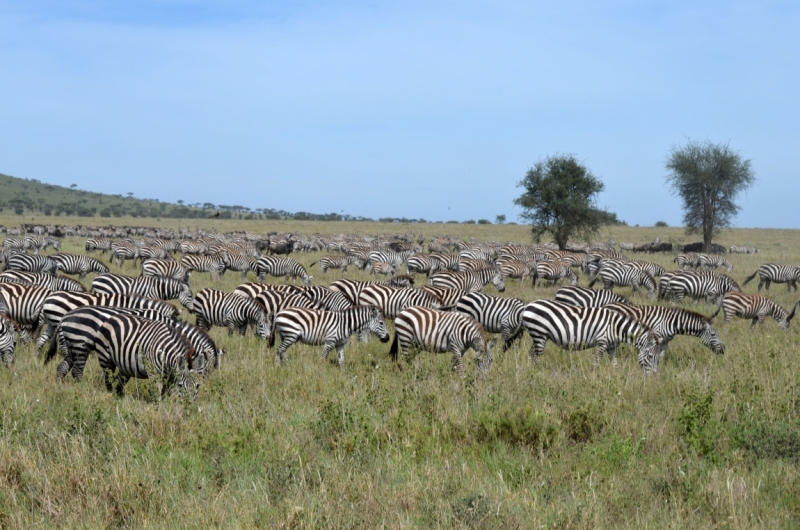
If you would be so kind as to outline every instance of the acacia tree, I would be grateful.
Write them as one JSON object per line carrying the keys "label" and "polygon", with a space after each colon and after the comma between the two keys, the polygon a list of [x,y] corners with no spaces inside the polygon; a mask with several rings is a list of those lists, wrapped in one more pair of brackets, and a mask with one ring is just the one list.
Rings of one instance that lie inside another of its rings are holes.
{"label": "acacia tree", "polygon": [[523,208],[522,218],[531,222],[534,238],[538,243],[544,233],[550,232],[560,249],[564,249],[570,237],[580,237],[587,240],[598,231],[609,213],[595,208],[595,196],[604,189],[604,184],[572,155],[554,155],[538,161],[517,185],[526,191],[513,202]]}
{"label": "acacia tree", "polygon": [[751,167],[750,160],[742,160],[739,154],[731,150],[728,144],[714,144],[708,141],[701,143],[690,140],[686,146],[680,148],[674,147],[667,158],[666,167],[670,172],[666,179],[674,194],[680,196],[684,204],[684,222],[687,234],[703,234],[704,251],[710,252],[712,239],[722,228],[729,227],[739,210],[739,206],[734,202],[737,195],[752,185],[755,180]]}

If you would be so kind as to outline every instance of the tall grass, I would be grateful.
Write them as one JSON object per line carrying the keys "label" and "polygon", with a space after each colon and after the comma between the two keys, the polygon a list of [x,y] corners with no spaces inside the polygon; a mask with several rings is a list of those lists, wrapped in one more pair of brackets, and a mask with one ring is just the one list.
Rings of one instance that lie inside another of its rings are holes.
{"label": "tall grass", "polygon": [[[214,526],[302,528],[491,528],[794,527],[800,519],[800,377],[796,368],[798,324],[783,332],[772,321],[751,332],[746,321],[715,323],[727,347],[725,356],[715,356],[695,339],[675,338],[656,376],[643,376],[632,348],[620,347],[618,368],[605,360],[593,371],[590,351],[566,352],[549,345],[537,365],[528,360],[529,337],[505,353],[498,352],[486,379],[478,378],[473,354],[468,354],[464,379],[450,372],[449,356],[422,352],[393,364],[387,356],[388,344],[350,342],[345,351],[345,369],[319,359],[321,347],[296,345],[287,350],[288,366],[274,366],[274,351],[252,335],[228,337],[226,330],[213,328],[210,335],[227,351],[220,368],[205,381],[195,404],[172,397],[159,402],[155,381],[131,380],[121,400],[106,392],[97,363],[90,359],[82,382],[55,382],[55,363],[44,367],[30,344],[19,348],[16,365],[0,374],[0,527],[185,527]],[[529,241],[525,226],[389,225],[346,223],[214,223],[218,230],[391,233],[452,233],[482,240]],[[798,263],[800,234],[795,231],[737,230],[724,234],[721,243],[751,243],[763,248],[758,256],[731,256],[739,282],[764,262]],[[615,228],[607,232],[618,240],[686,239],[679,229]],[[555,287],[536,288],[509,280],[506,295],[529,300],[554,297]],[[231,290],[238,284],[238,274],[227,273],[218,283],[199,273],[190,280],[194,291],[210,286]],[[774,284],[769,294],[786,308],[798,297]],[[315,283],[329,283],[342,275],[315,271]],[[82,239],[67,239],[64,251],[82,251]],[[648,257],[670,268],[673,255]],[[686,302],[688,306],[710,315],[714,307]],[[308,266],[319,254],[293,255]],[[347,277],[367,279],[360,270]],[[130,265],[120,272],[138,274]]]}

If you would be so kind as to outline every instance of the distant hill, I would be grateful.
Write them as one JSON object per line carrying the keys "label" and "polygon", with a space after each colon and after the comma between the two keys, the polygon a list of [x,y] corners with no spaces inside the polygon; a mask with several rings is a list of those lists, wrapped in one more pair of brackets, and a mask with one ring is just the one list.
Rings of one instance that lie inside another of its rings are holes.
{"label": "distant hill", "polygon": [[[216,205],[208,202],[191,204],[161,202],[157,199],[146,199],[133,197],[131,193],[126,196],[97,193],[78,189],[74,183],[70,188],[43,183],[35,179],[26,179],[0,174],[0,211],[13,211],[22,216],[25,212],[35,212],[55,216],[62,215],[89,217],[113,217],[130,216],[134,217],[203,218],[212,217],[250,219],[282,219],[332,221],[348,220],[353,221],[373,221],[373,219],[333,213],[325,214],[317,214],[305,212],[290,212],[268,208],[251,209],[240,205]],[[385,222],[426,222],[422,219],[388,218],[379,220]]]}

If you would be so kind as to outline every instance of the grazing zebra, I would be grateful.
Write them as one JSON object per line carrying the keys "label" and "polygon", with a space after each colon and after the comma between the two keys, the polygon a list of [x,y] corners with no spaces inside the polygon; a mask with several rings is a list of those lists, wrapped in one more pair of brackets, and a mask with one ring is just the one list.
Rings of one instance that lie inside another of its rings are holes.
{"label": "grazing zebra", "polygon": [[693,269],[698,267],[699,263],[699,254],[694,252],[690,252],[677,255],[673,261],[677,264],[680,269]]}
{"label": "grazing zebra", "polygon": [[149,277],[157,277],[173,279],[187,283],[189,280],[190,272],[180,263],[173,260],[167,260],[151,258],[147,259],[142,262],[142,276]]}
{"label": "grazing zebra", "polygon": [[23,241],[23,249],[33,251],[35,255],[38,255],[40,250],[45,250],[48,246],[52,246],[54,250],[58,251],[60,247],[60,240],[53,238],[34,235],[27,235]]}
{"label": "grazing zebra", "polygon": [[224,260],[226,263],[226,269],[240,272],[240,281],[245,281],[247,276],[247,271],[252,271],[256,272],[256,259],[252,256],[240,252],[234,253],[228,251],[224,251],[219,254],[225,255]]}
{"label": "grazing zebra", "polygon": [[542,280],[552,281],[556,286],[559,281],[565,282],[568,278],[573,286],[578,283],[577,275],[573,272],[569,263],[563,260],[556,260],[554,261],[545,261],[537,263],[534,269],[535,274],[532,279],[532,283],[534,287],[538,287]]}
{"label": "grazing zebra", "polygon": [[210,272],[212,279],[218,278],[224,274],[227,265],[223,258],[217,255],[211,256],[204,256],[191,254],[187,254],[181,258],[180,265],[184,267],[189,275],[192,271],[203,272]]}
{"label": "grazing zebra", "polygon": [[426,286],[422,285],[416,289],[427,292],[431,294],[439,300],[441,304],[440,310],[448,310],[455,309],[458,302],[467,292],[462,290],[433,286]]}
{"label": "grazing zebra", "polygon": [[288,284],[263,284],[251,282],[246,282],[236,287],[233,294],[235,294],[249,298],[256,298],[257,295],[264,291],[277,291],[284,295],[300,293],[305,293],[308,288],[304,286],[299,286]]}
{"label": "grazing zebra", "polygon": [[623,263],[623,266],[641,270],[656,278],[661,276],[666,273],[666,269],[660,265],[649,261],[633,260],[628,260]]}
{"label": "grazing zebra", "polygon": [[720,255],[712,254],[699,253],[698,258],[697,267],[707,269],[716,269],[724,266],[730,273],[733,269],[733,265],[726,259]]}
{"label": "grazing zebra", "polygon": [[438,309],[442,307],[440,300],[432,294],[427,292],[414,289],[389,287],[384,285],[372,284],[364,288],[361,292],[359,298],[359,305],[368,305],[376,307],[388,318],[394,318],[403,310],[408,307],[415,306],[421,306],[434,308]]}
{"label": "grazing zebra", "polygon": [[481,259],[471,258],[467,258],[461,257],[458,266],[458,272],[466,272],[479,270],[487,268],[491,268],[497,266],[494,262]]}
{"label": "grazing zebra", "polygon": [[362,269],[364,264],[363,260],[356,256],[350,254],[342,256],[324,256],[318,260],[310,264],[308,268],[311,268],[318,263],[320,264],[320,268],[323,273],[327,273],[327,269],[341,269],[343,274],[347,272],[348,266],[353,265],[357,268]]}
{"label": "grazing zebra", "polygon": [[754,254],[759,253],[759,249],[755,247],[751,246],[740,246],[732,245],[729,249],[729,253],[734,254],[732,253],[745,254]]}
{"label": "grazing zebra", "polygon": [[630,242],[619,242],[619,247],[621,251],[633,251],[635,246],[635,244]]}
{"label": "grazing zebra", "polygon": [[395,269],[393,265],[383,262],[377,261],[372,263],[372,274],[376,276],[379,274],[394,276],[395,274]]}
{"label": "grazing zebra", "polygon": [[456,306],[457,311],[473,318],[482,325],[485,331],[489,333],[501,333],[503,341],[503,351],[508,350],[516,339],[520,339],[523,333],[521,318],[525,303],[518,299],[492,296],[477,292],[465,294],[458,302]]}
{"label": "grazing zebra", "polygon": [[103,237],[86,239],[85,249],[87,252],[91,252],[95,250],[100,250],[102,254],[105,254],[106,252],[111,250],[112,242],[110,239]]}
{"label": "grazing zebra", "polygon": [[254,326],[259,337],[266,340],[271,333],[271,323],[272,315],[265,312],[263,307],[251,299],[234,294],[207,288],[198,292],[195,298],[195,311],[197,326],[205,331],[215,325],[227,327],[229,336],[233,334],[234,330],[238,328],[240,335],[244,336],[248,325]]}
{"label": "grazing zebra", "polygon": [[382,343],[388,342],[389,338],[384,317],[377,307],[359,306],[342,311],[321,311],[303,308],[289,308],[281,310],[275,317],[275,329],[282,339],[276,353],[275,360],[277,364],[286,363],[285,351],[296,342],[314,345],[324,345],[321,355],[321,359],[327,359],[328,355],[333,349],[337,350],[338,363],[340,367],[344,365],[344,347],[350,336],[367,330],[378,336]]}
{"label": "grazing zebra", "polygon": [[336,291],[324,286],[316,286],[308,289],[304,294],[312,303],[314,308],[319,310],[336,311],[340,311],[348,309],[354,305],[351,302],[343,293]]}
{"label": "grazing zebra", "polygon": [[536,263],[535,261],[528,262],[515,259],[511,260],[505,260],[498,263],[498,266],[504,278],[511,278],[520,279],[521,284],[530,276],[534,274]]}
{"label": "grazing zebra", "polygon": [[140,258],[140,248],[130,241],[119,241],[121,242],[114,241],[111,246],[111,261],[121,268],[124,267],[125,260],[129,259],[133,261],[134,266],[136,265],[136,261]]}
{"label": "grazing zebra", "polygon": [[410,348],[415,345],[435,352],[451,352],[453,356],[452,368],[463,377],[463,355],[470,347],[475,351],[479,369],[484,373],[488,372],[492,359],[492,351],[493,343],[487,342],[485,331],[479,322],[470,316],[459,312],[446,312],[424,307],[409,307],[398,314],[395,320],[396,334],[389,353],[393,360],[397,360],[400,354],[406,357]]}
{"label": "grazing zebra", "polygon": [[32,334],[42,327],[44,320],[42,313],[42,307],[46,298],[52,293],[49,289],[31,284],[7,283],[0,283],[0,312],[6,313],[7,317],[17,323],[20,328],[21,336],[24,342],[29,342]]}
{"label": "grazing zebra", "polygon": [[410,250],[401,252],[397,252],[390,250],[374,250],[368,254],[366,261],[366,268],[371,268],[377,262],[387,263],[398,269],[414,252]]}
{"label": "grazing zebra", "polygon": [[117,394],[122,397],[124,386],[130,378],[149,378],[145,363],[151,365],[162,381],[162,396],[170,392],[173,385],[177,387],[178,397],[189,397],[193,402],[197,396],[199,384],[189,372],[188,366],[192,363],[194,349],[186,336],[178,329],[170,325],[129,315],[119,314],[110,318],[94,333],[98,334],[96,345],[100,366],[104,370],[107,390],[113,391],[112,373],[117,369]]}
{"label": "grazing zebra", "polygon": [[24,238],[7,237],[3,242],[3,248],[11,250],[12,249],[21,251],[24,250]]}
{"label": "grazing zebra", "polygon": [[[654,278],[646,271],[630,267],[604,267],[598,273],[598,277],[604,282],[604,289],[612,291],[615,285],[624,286],[630,286],[635,293],[641,293],[640,287],[647,289],[649,298],[655,298],[656,294],[656,284]],[[597,277],[587,286],[592,288],[597,279]]]}
{"label": "grazing zebra", "polygon": [[489,283],[493,284],[499,292],[505,292],[505,287],[504,280],[500,268],[494,268],[468,272],[440,272],[432,276],[429,281],[430,285],[458,289],[469,292],[476,292],[482,290],[483,287]]}
{"label": "grazing zebra", "polygon": [[724,322],[729,324],[734,316],[746,319],[752,319],[750,330],[758,323],[763,326],[766,317],[771,316],[777,321],[780,328],[787,330],[795,314],[799,301],[794,305],[790,313],[771,300],[761,295],[738,292],[728,292],[722,298],[720,304],[712,318],[716,316],[722,309],[724,313]]}
{"label": "grazing zebra", "polygon": [[741,292],[739,285],[730,277],[711,271],[678,271],[669,280],[668,286],[671,299],[677,303],[682,303],[683,299],[687,295],[695,299],[703,297],[709,302],[715,304],[720,297],[728,292]]}
{"label": "grazing zebra", "polygon": [[389,280],[378,282],[374,282],[343,279],[332,283],[328,288],[341,292],[350,300],[353,305],[360,305],[360,294],[367,286],[374,285],[383,285],[391,287],[413,287],[414,283],[413,278],[405,275],[399,275]]}
{"label": "grazing zebra", "polygon": [[263,282],[267,274],[278,277],[285,276],[289,279],[301,278],[304,285],[310,285],[314,276],[309,276],[306,270],[302,265],[292,258],[287,257],[265,256],[261,256],[257,261],[254,268],[259,282]]}
{"label": "grazing zebra", "polygon": [[604,352],[608,352],[616,365],[616,348],[621,342],[632,343],[638,349],[638,362],[646,373],[657,371],[659,340],[648,327],[636,320],[620,313],[603,307],[582,307],[546,300],[539,300],[526,305],[522,315],[522,323],[534,342],[529,354],[535,361],[543,352],[548,339],[563,349],[584,349],[596,347],[593,363],[597,365]]}
{"label": "grazing zebra", "polygon": [[666,272],[660,276],[659,281],[658,299],[671,299],[671,292],[669,286],[669,282],[674,275],[681,271],[669,271],[671,272]]}
{"label": "grazing zebra", "polygon": [[29,272],[37,272],[55,275],[58,270],[58,263],[48,256],[40,255],[32,255],[24,253],[9,255],[6,264],[6,270],[11,270]]}
{"label": "grazing zebra", "polygon": [[416,254],[409,257],[406,263],[406,267],[408,274],[425,273],[427,277],[439,270],[439,261],[427,254]]}
{"label": "grazing zebra", "polygon": [[699,337],[704,345],[717,354],[724,354],[724,346],[716,331],[711,324],[713,317],[707,317],[698,313],[682,309],[657,306],[622,304],[614,304],[604,306],[609,309],[620,312],[641,322],[647,326],[662,340],[660,350],[660,359],[663,359],[667,345],[678,334]]}
{"label": "grazing zebra", "polygon": [[9,365],[15,363],[16,329],[12,320],[4,313],[0,313],[0,354],[5,365]]}
{"label": "grazing zebra", "polygon": [[[142,310],[154,310],[164,314],[173,319],[177,317],[180,312],[175,306],[167,302],[133,296],[113,295],[104,295],[89,293],[67,292],[52,292],[44,301],[42,308],[42,316],[47,326],[37,341],[36,345],[37,351],[50,339],[63,318],[72,311],[82,307],[93,306],[113,307]],[[50,360],[46,357],[45,362]]]}
{"label": "grazing zebra", "polygon": [[768,291],[771,283],[787,283],[787,291],[791,291],[792,287],[796,291],[798,290],[796,282],[800,281],[800,267],[781,265],[770,263],[762,265],[750,276],[744,280],[743,285],[746,285],[755,278],[757,274],[760,278],[758,288],[759,292],[764,285]]}
{"label": "grazing zebra", "polygon": [[429,255],[437,264],[436,268],[431,268],[431,273],[450,271],[457,272],[461,258],[457,255],[433,253]]}
{"label": "grazing zebra", "polygon": [[189,255],[202,255],[208,253],[208,245],[206,242],[198,240],[191,240],[189,241],[182,241],[179,245],[179,250],[184,256]]}
{"label": "grazing zebra", "polygon": [[97,274],[104,274],[109,272],[108,267],[96,259],[85,255],[75,254],[57,253],[48,257],[56,263],[59,271],[69,275],[78,274],[80,279],[83,280],[89,272],[93,272]]}
{"label": "grazing zebra", "polygon": [[60,276],[53,276],[49,274],[24,272],[18,271],[7,271],[0,274],[0,282],[5,283],[19,283],[37,285],[55,291],[66,291],[85,292],[86,290],[82,284],[74,279]]}
{"label": "grazing zebra", "polygon": [[496,253],[493,249],[484,247],[476,247],[460,251],[458,255],[459,259],[462,260],[469,259],[487,262],[492,262],[496,257]]}
{"label": "grazing zebra", "polygon": [[177,280],[158,277],[135,277],[113,274],[105,274],[96,277],[92,282],[91,291],[100,294],[117,294],[164,300],[178,299],[182,305],[191,312],[193,308],[193,302],[192,293],[188,284]]}
{"label": "grazing zebra", "polygon": [[576,306],[589,307],[602,307],[606,305],[614,303],[629,304],[630,302],[625,298],[614,293],[610,290],[597,290],[576,286],[564,286],[557,290],[555,297],[555,301]]}

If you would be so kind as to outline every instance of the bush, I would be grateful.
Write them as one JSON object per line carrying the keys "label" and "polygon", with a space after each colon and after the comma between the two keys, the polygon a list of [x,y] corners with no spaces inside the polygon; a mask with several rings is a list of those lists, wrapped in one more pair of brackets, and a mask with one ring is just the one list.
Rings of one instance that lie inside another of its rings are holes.
{"label": "bush", "polygon": [[476,222],[479,224],[491,224],[491,222],[489,220],[485,219],[480,219]]}
{"label": "bush", "polygon": [[664,221],[657,221],[654,226],[657,227],[668,227],[669,225]]}
{"label": "bush", "polygon": [[684,400],[684,405],[678,420],[681,430],[681,436],[690,448],[697,452],[700,456],[715,459],[715,448],[718,437],[719,424],[712,415],[713,411],[713,395],[710,389],[706,392],[688,392]]}

